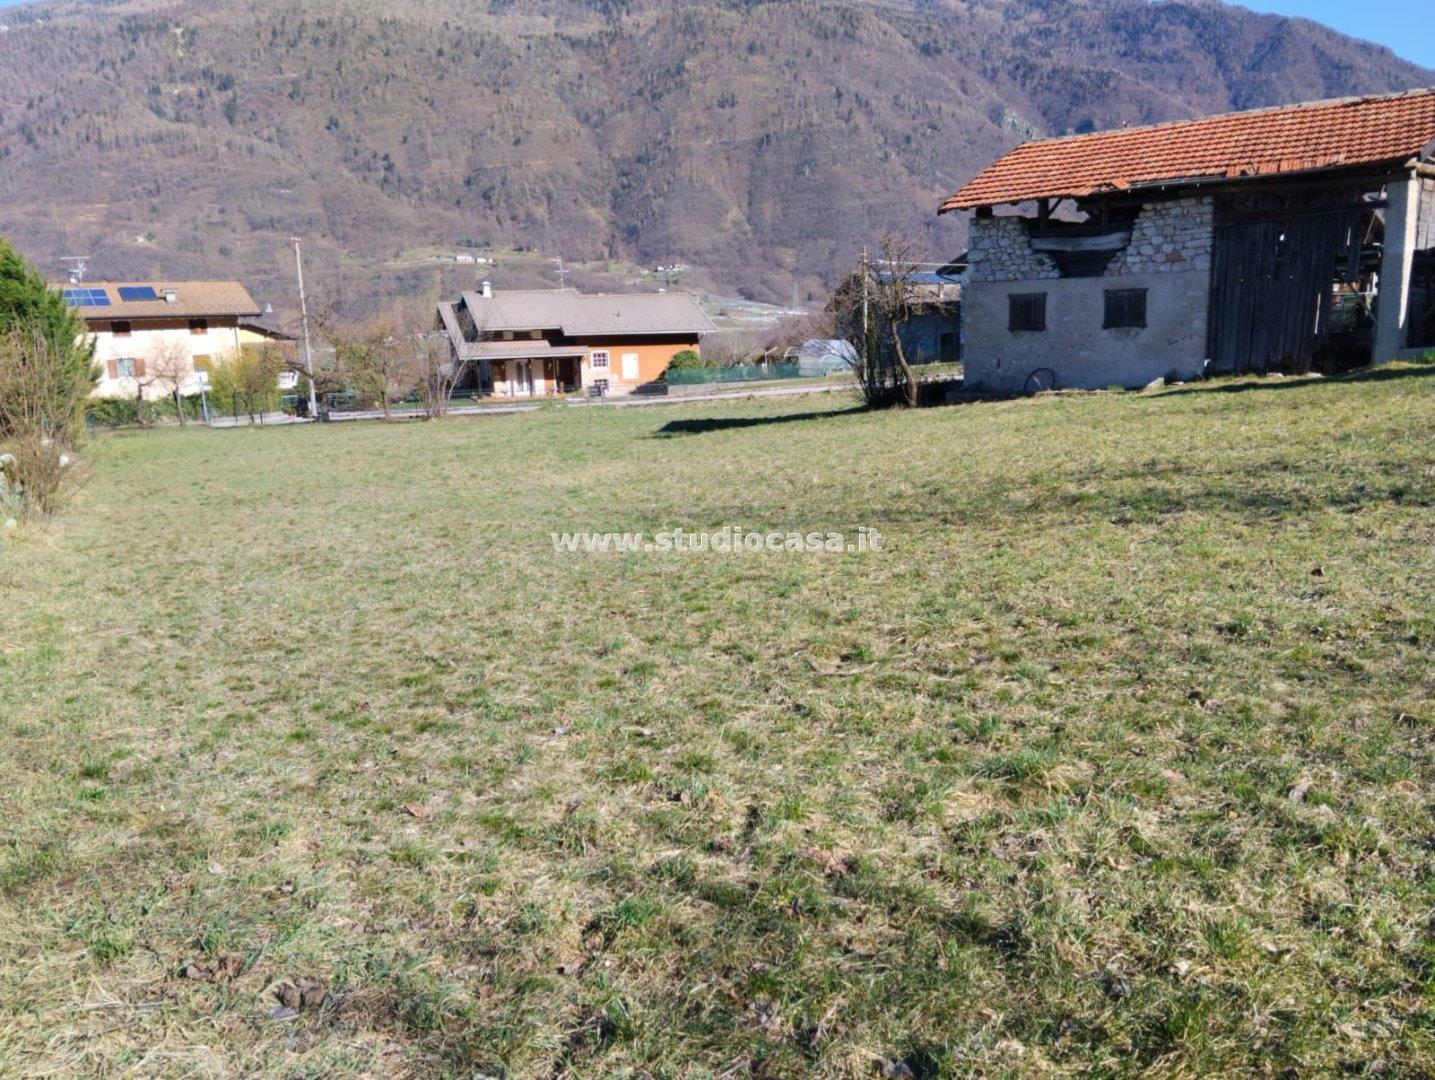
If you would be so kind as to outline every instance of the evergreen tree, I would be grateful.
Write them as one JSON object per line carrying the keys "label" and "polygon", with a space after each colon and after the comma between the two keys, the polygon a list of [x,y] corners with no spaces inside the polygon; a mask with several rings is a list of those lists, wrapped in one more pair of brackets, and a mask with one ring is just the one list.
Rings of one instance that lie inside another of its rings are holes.
{"label": "evergreen tree", "polygon": [[56,404],[54,415],[73,415],[82,420],[82,410],[74,406],[90,392],[100,375],[93,359],[94,343],[88,338],[84,322],[65,302],[59,292],[49,287],[41,274],[22,259],[4,239],[0,237],[0,335],[15,329],[39,332],[50,346],[50,353],[63,368],[63,378],[54,382],[68,398]]}

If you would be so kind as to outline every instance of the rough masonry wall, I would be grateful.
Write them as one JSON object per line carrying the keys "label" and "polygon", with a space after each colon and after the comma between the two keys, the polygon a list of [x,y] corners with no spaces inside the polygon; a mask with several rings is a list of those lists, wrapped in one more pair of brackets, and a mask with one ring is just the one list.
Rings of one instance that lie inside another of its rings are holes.
{"label": "rough masonry wall", "polygon": [[[1205,367],[1207,314],[1214,220],[1213,203],[1209,198],[1187,198],[1146,204],[1133,227],[1130,244],[1113,259],[1102,276],[1062,278],[1052,259],[1031,249],[1020,218],[990,218],[971,221],[970,287],[964,291],[965,381],[971,390],[1020,393],[1031,388],[1037,375],[1061,388],[1099,388],[1115,385],[1139,387],[1158,377],[1185,379],[1199,376]],[[1110,328],[1104,327],[1104,291],[1136,287],[1147,291],[1147,323],[1145,327]],[[1046,293],[1046,331],[1011,331],[1008,325],[1009,295],[1032,292]]]}
{"label": "rough masonry wall", "polygon": [[1107,275],[1175,272],[1194,270],[1210,271],[1213,245],[1214,207],[1212,198],[1191,198],[1145,204],[1134,226],[1130,245],[1108,266]]}
{"label": "rough masonry wall", "polygon": [[1060,277],[1059,269],[1049,255],[1031,250],[1023,220],[1018,217],[976,217],[969,222],[968,280],[972,282],[1055,279]]}

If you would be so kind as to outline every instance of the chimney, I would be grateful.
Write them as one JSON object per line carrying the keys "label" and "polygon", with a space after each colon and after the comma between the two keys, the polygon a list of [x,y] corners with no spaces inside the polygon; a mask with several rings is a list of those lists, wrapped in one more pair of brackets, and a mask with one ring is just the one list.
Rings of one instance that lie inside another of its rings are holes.
{"label": "chimney", "polygon": [[491,298],[493,294],[492,286],[490,280],[482,280],[480,287],[480,293],[483,298]]}

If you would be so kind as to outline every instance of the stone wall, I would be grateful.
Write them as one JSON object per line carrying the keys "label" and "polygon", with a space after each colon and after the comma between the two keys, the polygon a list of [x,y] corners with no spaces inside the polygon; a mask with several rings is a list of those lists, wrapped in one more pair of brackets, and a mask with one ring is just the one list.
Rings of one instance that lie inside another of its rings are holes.
{"label": "stone wall", "polygon": [[1145,204],[1134,226],[1130,244],[1108,265],[1107,276],[1130,274],[1174,272],[1196,270],[1209,272],[1213,245],[1214,212],[1212,199],[1203,197],[1192,197]]}
{"label": "stone wall", "polygon": [[967,280],[971,282],[1056,279],[1062,275],[1049,255],[1031,250],[1022,217],[974,217],[969,223],[969,244]]}
{"label": "stone wall", "polygon": [[[978,218],[971,222],[970,286],[963,294],[965,380],[969,390],[1019,394],[1039,382],[1065,388],[1139,387],[1158,377],[1183,380],[1200,376],[1205,368],[1208,299],[1215,210],[1209,197],[1147,202],[1133,226],[1129,245],[1115,255],[1101,276],[1063,278],[1051,256],[1031,250],[1024,220],[1016,217]],[[1146,326],[1104,327],[1105,291],[1113,289],[1141,289],[1146,291]],[[1037,331],[1009,330],[1010,296],[1033,291],[1045,294],[1046,330]]]}
{"label": "stone wall", "polygon": [[[1107,276],[1199,270],[1210,270],[1213,240],[1213,201],[1209,198],[1193,197],[1145,204],[1134,225],[1130,244],[1112,260],[1106,271]],[[1051,256],[1031,249],[1024,220],[1016,216],[973,218],[969,224],[969,262],[967,281],[978,282],[1055,279],[1062,276]]]}

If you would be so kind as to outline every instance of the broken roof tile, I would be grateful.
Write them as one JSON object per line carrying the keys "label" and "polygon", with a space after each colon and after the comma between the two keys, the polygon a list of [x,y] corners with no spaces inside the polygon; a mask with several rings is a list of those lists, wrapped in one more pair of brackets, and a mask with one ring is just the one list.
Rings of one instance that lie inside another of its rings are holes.
{"label": "broken roof tile", "polygon": [[1043,198],[1080,197],[1108,191],[1170,183],[1299,172],[1324,168],[1394,163],[1414,158],[1435,139],[1435,87],[1391,95],[1305,103],[1136,128],[1123,129],[1024,143],[1003,156],[940,205],[939,213],[985,205],[1008,204]]}

